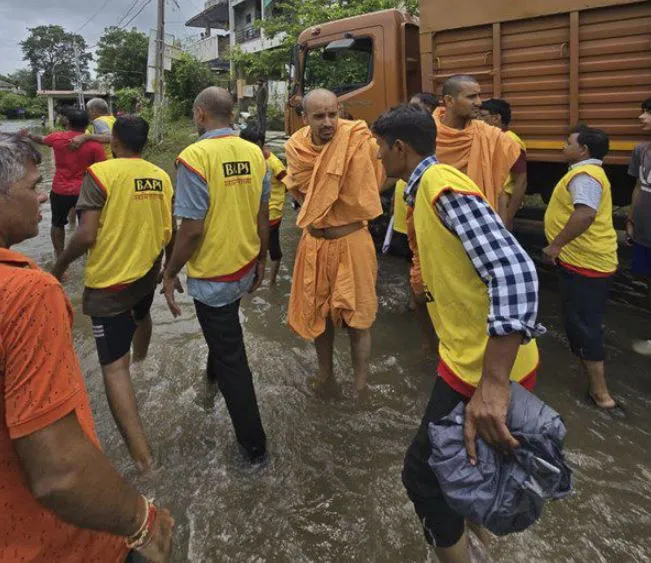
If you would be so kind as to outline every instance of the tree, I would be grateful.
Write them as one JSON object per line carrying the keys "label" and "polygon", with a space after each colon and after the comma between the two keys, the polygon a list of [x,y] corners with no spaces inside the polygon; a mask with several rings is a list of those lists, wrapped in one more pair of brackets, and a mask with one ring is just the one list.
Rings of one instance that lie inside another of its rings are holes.
{"label": "tree", "polygon": [[56,25],[28,28],[29,36],[20,43],[25,60],[29,62],[32,72],[43,72],[43,86],[48,86],[52,89],[73,89],[77,86],[76,67],[78,61],[80,73],[81,86],[90,79],[88,64],[92,59],[92,55],[86,52],[87,46],[83,36],[66,32],[63,27]]}
{"label": "tree", "polygon": [[283,33],[285,38],[280,46],[276,49],[255,53],[245,53],[237,46],[231,50],[230,57],[240,72],[250,78],[277,76],[282,77],[290,60],[292,48],[296,43],[301,32],[308,27],[326,22],[359,15],[385,9],[397,8],[406,10],[413,14],[418,14],[418,0],[277,0],[271,14],[265,14],[265,19],[256,21],[255,27],[264,28],[265,36],[272,38]]}
{"label": "tree", "polygon": [[36,96],[37,82],[35,73],[28,69],[20,69],[6,76],[6,80],[11,83],[16,85],[20,90],[24,91],[27,96],[32,97]]}
{"label": "tree", "polygon": [[215,77],[208,67],[189,54],[185,53],[178,60],[174,60],[166,84],[166,90],[169,96],[175,102],[174,113],[181,113],[187,115],[191,115],[192,103],[196,97],[204,88],[215,85]]}
{"label": "tree", "polygon": [[105,29],[103,36],[99,39],[97,53],[97,74],[105,82],[109,84],[115,89],[136,88],[144,89],[147,72],[148,48],[148,36],[134,28],[129,31],[115,27],[110,27]]}
{"label": "tree", "polygon": [[142,88],[126,88],[115,91],[115,105],[118,111],[121,111],[127,113],[136,113],[139,107],[144,107],[147,101]]}

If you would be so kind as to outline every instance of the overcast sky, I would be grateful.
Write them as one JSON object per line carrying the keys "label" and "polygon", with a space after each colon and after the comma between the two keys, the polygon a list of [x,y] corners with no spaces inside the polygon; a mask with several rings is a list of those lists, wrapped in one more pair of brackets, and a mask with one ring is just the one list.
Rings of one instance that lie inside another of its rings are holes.
{"label": "overcast sky", "polygon": [[[126,22],[148,0],[0,0],[0,74],[6,74],[27,66],[27,62],[22,60],[22,54],[19,44],[27,35],[27,28],[42,25],[58,24],[70,32],[77,32],[84,37],[89,45],[95,44],[106,26],[116,25],[129,8],[137,1],[137,8],[124,21]],[[181,40],[189,36],[198,36],[201,29],[187,28],[183,25],[186,20],[200,12],[204,4],[204,0],[178,0],[180,11],[172,0],[167,0],[166,17],[166,31]],[[147,33],[156,25],[156,0],[150,0],[149,4],[129,26],[137,28]],[[99,11],[96,16],[84,26],[85,22]]]}

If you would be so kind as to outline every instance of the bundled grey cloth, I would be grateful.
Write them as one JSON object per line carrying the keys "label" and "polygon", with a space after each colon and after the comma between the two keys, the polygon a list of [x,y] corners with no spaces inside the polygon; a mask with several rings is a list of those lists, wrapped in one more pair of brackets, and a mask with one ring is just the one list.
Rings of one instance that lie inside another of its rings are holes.
{"label": "bundled grey cloth", "polygon": [[565,462],[562,450],[566,429],[560,415],[517,383],[511,383],[512,396],[506,424],[520,445],[510,456],[506,456],[487,445],[481,438],[477,439],[477,466],[472,466],[469,462],[464,443],[463,427],[465,406],[462,402],[447,416],[429,425],[428,432],[432,448],[429,464],[437,477],[446,501],[454,511],[498,535],[521,531],[533,524],[540,517],[545,500],[565,498],[571,491],[571,471]]}

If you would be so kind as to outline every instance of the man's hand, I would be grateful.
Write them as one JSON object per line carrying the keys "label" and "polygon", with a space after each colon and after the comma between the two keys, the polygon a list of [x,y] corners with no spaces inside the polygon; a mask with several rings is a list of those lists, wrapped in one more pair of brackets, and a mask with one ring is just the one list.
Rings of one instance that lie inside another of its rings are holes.
{"label": "man's hand", "polygon": [[167,509],[158,509],[150,543],[141,549],[137,551],[149,561],[156,563],[163,563],[168,562],[172,547],[172,531],[175,523],[170,513]]}
{"label": "man's hand", "polygon": [[184,289],[177,275],[171,278],[163,276],[163,288],[162,292],[165,296],[168,307],[175,318],[181,315],[181,310],[175,299],[175,292],[184,293]]}
{"label": "man's hand", "polygon": [[69,148],[73,150],[76,150],[80,148],[88,139],[86,135],[82,134],[75,137],[70,140],[69,144]]}
{"label": "man's hand", "polygon": [[50,272],[56,279],[60,282],[64,281],[64,278],[66,270],[61,268],[58,262],[56,262],[52,268]]}
{"label": "man's hand", "polygon": [[256,271],[253,283],[251,287],[248,292],[250,294],[256,291],[260,286],[265,276],[265,272],[266,260],[258,260],[256,267]]}
{"label": "man's hand", "polygon": [[477,465],[476,440],[478,434],[488,444],[503,453],[509,453],[520,445],[512,435],[506,425],[506,418],[510,402],[511,393],[510,384],[489,378],[482,378],[471,400],[465,408],[464,441],[471,465]]}
{"label": "man's hand", "polygon": [[23,137],[29,137],[30,133],[29,129],[27,128],[23,128],[18,132],[18,136]]}
{"label": "man's hand", "polygon": [[552,265],[556,265],[557,261],[562,249],[560,246],[553,243],[542,249],[543,254],[543,258],[545,262]]}

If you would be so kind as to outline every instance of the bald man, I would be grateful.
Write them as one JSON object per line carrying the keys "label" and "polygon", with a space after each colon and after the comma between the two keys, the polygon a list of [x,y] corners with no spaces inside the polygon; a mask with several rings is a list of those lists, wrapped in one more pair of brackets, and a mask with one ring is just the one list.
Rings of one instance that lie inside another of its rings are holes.
{"label": "bald man", "polygon": [[519,203],[512,209],[500,205],[500,196],[504,185],[510,173],[519,192],[526,189],[526,154],[517,142],[500,129],[487,124],[480,120],[481,98],[481,88],[475,78],[465,75],[457,75],[449,78],[444,84],[442,94],[443,106],[436,109],[434,115],[437,128],[436,155],[440,162],[454,167],[470,177],[480,188],[493,208],[499,213],[507,228],[511,228],[513,218],[519,207]]}
{"label": "bald man", "polygon": [[176,317],[182,313],[175,300],[175,291],[182,291],[178,274],[187,263],[188,290],[194,301],[197,316],[209,349],[207,375],[210,384],[217,384],[225,400],[239,444],[251,464],[258,465],[266,459],[266,441],[245,348],[239,317],[240,300],[247,293],[253,292],[263,280],[269,235],[269,203],[271,188],[261,147],[237,137],[230,127],[233,109],[231,96],[226,89],[211,87],[201,92],[194,102],[193,116],[200,138],[180,154],[176,161],[177,173],[175,216],[181,220],[174,250],[165,268],[163,278],[165,296],[172,314]]}
{"label": "bald man", "polygon": [[334,382],[333,365],[334,327],[347,327],[350,337],[355,391],[360,396],[366,395],[371,344],[371,327],[377,314],[377,299],[375,290],[377,267],[374,245],[366,223],[382,213],[378,189],[383,180],[383,170],[377,158],[378,147],[365,122],[339,119],[337,95],[327,90],[317,89],[307,94],[303,101],[305,127],[294,134],[286,145],[288,173],[284,180],[288,190],[303,203],[296,223],[303,231],[295,262],[288,317],[290,327],[305,339],[314,339],[318,360],[317,386]]}

